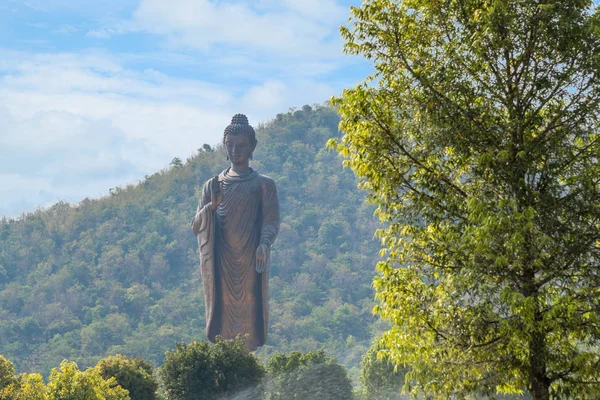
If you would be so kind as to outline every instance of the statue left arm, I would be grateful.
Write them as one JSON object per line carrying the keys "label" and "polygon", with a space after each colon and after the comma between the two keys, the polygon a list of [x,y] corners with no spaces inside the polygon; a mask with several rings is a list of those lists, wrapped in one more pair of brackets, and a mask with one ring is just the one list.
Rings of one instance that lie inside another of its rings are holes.
{"label": "statue left arm", "polygon": [[274,181],[270,178],[265,178],[261,188],[262,216],[262,226],[259,244],[256,254],[257,259],[256,266],[257,272],[261,273],[268,268],[270,259],[270,249],[275,240],[278,233],[280,224],[279,205],[277,191]]}
{"label": "statue left arm", "polygon": [[204,214],[208,215],[211,209],[210,207],[211,201],[211,185],[212,179],[206,182],[203,186],[200,200],[198,204],[197,211],[195,216],[191,222],[191,226],[193,231],[196,236],[198,236],[200,229],[202,225],[202,215]]}

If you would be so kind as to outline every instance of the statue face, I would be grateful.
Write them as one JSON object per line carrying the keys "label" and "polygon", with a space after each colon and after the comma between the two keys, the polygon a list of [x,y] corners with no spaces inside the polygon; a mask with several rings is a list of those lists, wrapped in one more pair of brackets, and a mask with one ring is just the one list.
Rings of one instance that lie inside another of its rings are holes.
{"label": "statue face", "polygon": [[247,164],[254,150],[254,146],[250,141],[249,135],[244,134],[237,135],[226,135],[225,143],[227,154],[233,165],[243,165]]}

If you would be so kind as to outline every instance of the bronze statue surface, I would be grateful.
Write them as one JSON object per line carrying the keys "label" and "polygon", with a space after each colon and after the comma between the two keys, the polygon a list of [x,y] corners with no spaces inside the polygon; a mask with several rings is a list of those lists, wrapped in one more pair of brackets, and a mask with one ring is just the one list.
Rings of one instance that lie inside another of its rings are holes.
{"label": "bronze statue surface", "polygon": [[208,339],[214,342],[217,335],[225,339],[232,339],[239,335],[244,335],[248,349],[254,350],[266,342],[268,321],[268,274],[271,248],[279,229],[279,209],[277,192],[274,180],[249,168],[249,161],[256,146],[255,133],[244,115],[236,114],[225,131],[223,140],[231,166],[204,184],[196,215],[192,221],[192,228],[198,240],[206,311],[206,331]]}

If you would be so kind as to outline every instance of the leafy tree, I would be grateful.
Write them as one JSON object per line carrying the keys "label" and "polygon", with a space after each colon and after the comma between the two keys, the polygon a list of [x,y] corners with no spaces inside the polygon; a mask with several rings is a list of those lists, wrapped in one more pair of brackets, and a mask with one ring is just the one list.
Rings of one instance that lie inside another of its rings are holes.
{"label": "leafy tree", "polygon": [[407,397],[401,395],[401,391],[404,384],[404,377],[407,369],[402,368],[397,368],[385,357],[385,353],[380,352],[379,345],[377,341],[364,355],[361,362],[361,373],[360,378],[363,394],[365,399],[374,400],[398,400]]}
{"label": "leafy tree", "polygon": [[374,75],[336,100],[345,134],[338,147],[378,208],[377,213],[389,225],[379,232],[388,259],[378,265],[382,275],[375,280],[380,315],[394,323],[383,339],[393,362],[411,366],[406,378],[415,383],[414,390],[445,396],[455,395],[530,392],[534,399],[554,397],[595,398],[599,397],[600,282],[600,125],[600,14],[591,0],[468,0],[367,0],[352,10],[351,24],[341,29],[349,53],[362,55],[374,63]]}
{"label": "leafy tree", "polygon": [[98,370],[94,368],[90,368],[85,371],[80,371],[78,367],[75,363],[64,360],[61,364],[59,370],[55,369],[51,370],[50,379],[48,386],[48,400],[130,400],[127,390],[118,385],[117,381],[113,377],[106,380],[101,376]]}
{"label": "leafy tree", "polygon": [[171,166],[175,168],[182,168],[183,166],[182,160],[179,157],[175,157],[170,163]]}
{"label": "leafy tree", "polygon": [[175,350],[166,352],[165,361],[159,372],[168,400],[188,400],[226,398],[241,391],[245,391],[245,398],[260,398],[260,384],[265,372],[264,368],[253,355],[245,347],[243,340],[219,340],[213,346],[206,341],[187,344],[178,343]]}
{"label": "leafy tree", "polygon": [[107,379],[114,377],[120,386],[128,390],[131,400],[154,400],[157,398],[156,391],[159,385],[153,375],[154,369],[149,363],[138,357],[131,358],[117,353],[117,355],[105,358],[99,361],[96,367],[103,378]]}
{"label": "leafy tree", "polygon": [[344,368],[333,358],[326,356],[323,350],[304,353],[292,351],[289,355],[277,354],[270,359],[267,366],[268,372],[268,381],[266,393],[267,399],[272,400],[307,399],[319,400],[332,399],[347,400],[352,398],[352,386]]}
{"label": "leafy tree", "polygon": [[15,378],[14,375],[14,365],[8,360],[4,357],[0,355],[0,389],[1,389],[11,384]]}
{"label": "leafy tree", "polygon": [[47,387],[44,385],[42,376],[38,374],[21,374],[11,384],[0,390],[0,399],[5,400],[49,400]]}

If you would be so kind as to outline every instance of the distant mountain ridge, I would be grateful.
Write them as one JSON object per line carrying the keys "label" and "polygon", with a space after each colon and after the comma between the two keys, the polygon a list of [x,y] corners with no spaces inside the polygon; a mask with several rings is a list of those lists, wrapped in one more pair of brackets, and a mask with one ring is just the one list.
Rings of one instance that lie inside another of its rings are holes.
{"label": "distant mountain ridge", "polygon": [[[63,202],[15,220],[3,219],[0,226],[0,353],[15,363],[18,371],[39,372],[45,376],[65,358],[76,362],[82,367],[95,364],[102,356],[118,353],[141,357],[156,365],[161,365],[166,350],[174,348],[175,343],[204,339],[204,309],[196,241],[188,225],[195,212],[201,184],[228,166],[222,149],[205,145],[186,161],[174,159],[170,167],[147,177],[142,182],[112,189],[108,196],[94,200],[86,199],[75,207]],[[270,323],[268,344],[256,353],[264,360],[274,352],[304,351],[322,348],[345,364],[356,378],[361,357],[368,347],[374,332],[379,330],[371,313],[373,296],[371,285],[380,246],[372,237],[378,223],[373,216],[374,207],[364,204],[365,194],[356,188],[356,181],[351,171],[343,169],[338,155],[323,148],[327,139],[338,136],[338,117],[334,110],[324,106],[305,107],[277,115],[275,119],[256,128],[258,144],[251,167],[277,181],[282,219],[280,234],[274,247],[270,277]]]}

